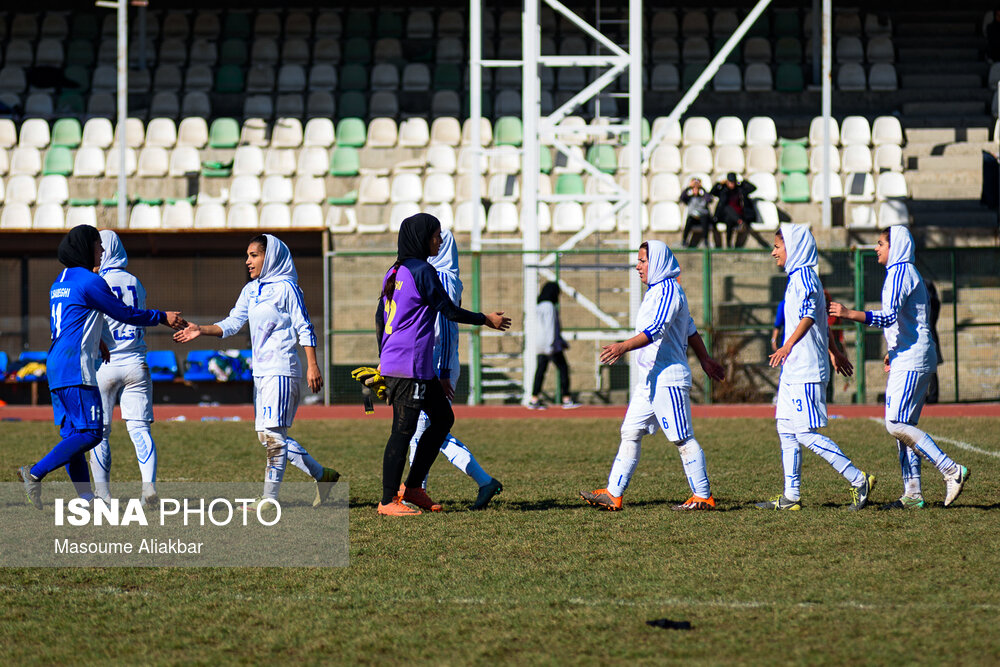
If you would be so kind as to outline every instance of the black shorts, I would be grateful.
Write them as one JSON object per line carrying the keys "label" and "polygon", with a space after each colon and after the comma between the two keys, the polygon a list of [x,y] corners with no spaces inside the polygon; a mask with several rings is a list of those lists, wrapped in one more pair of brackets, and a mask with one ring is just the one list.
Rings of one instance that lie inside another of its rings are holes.
{"label": "black shorts", "polygon": [[438,392],[443,396],[443,390],[438,379],[425,380],[409,378],[385,377],[387,389],[387,404],[392,405],[399,405],[424,410],[426,401],[438,398]]}

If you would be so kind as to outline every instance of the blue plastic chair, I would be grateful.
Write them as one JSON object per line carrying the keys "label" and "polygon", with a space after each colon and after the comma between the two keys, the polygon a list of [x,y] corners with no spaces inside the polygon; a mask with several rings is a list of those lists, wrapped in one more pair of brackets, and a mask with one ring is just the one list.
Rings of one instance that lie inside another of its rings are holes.
{"label": "blue plastic chair", "polygon": [[193,382],[216,381],[215,377],[208,369],[207,365],[210,359],[218,353],[213,350],[195,350],[188,353],[186,360],[186,369],[183,376],[185,380]]}
{"label": "blue plastic chair", "polygon": [[[22,351],[18,358],[18,362],[27,363],[33,362],[46,363],[48,352],[46,351]],[[37,377],[31,377],[23,379],[18,379],[19,382],[38,382],[47,378],[47,374]]]}
{"label": "blue plastic chair", "polygon": [[176,354],[172,351],[168,350],[166,351],[148,351],[146,359],[150,371],[153,382],[173,382],[179,374],[179,366]]}

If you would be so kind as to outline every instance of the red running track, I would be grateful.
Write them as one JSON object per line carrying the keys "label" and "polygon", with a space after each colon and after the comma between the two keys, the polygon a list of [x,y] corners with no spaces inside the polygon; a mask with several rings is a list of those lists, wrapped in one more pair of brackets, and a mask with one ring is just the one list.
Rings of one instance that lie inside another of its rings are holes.
{"label": "red running track", "polygon": [[[540,411],[529,410],[522,406],[459,406],[454,407],[456,417],[462,419],[560,419],[601,418],[621,420],[625,413],[625,405],[585,406],[571,411],[553,407]],[[242,421],[253,421],[253,406],[249,404],[212,406],[182,405],[158,405],[153,408],[157,421],[166,421],[183,419],[189,421],[230,419],[237,417]],[[374,415],[364,416],[361,404],[324,406],[319,405],[299,406],[296,417],[301,420],[336,419],[390,419],[392,410],[387,406],[378,404]],[[726,404],[722,405],[692,405],[693,418],[774,418],[774,406],[766,404]],[[921,417],[1000,417],[1000,403],[976,403],[972,404],[941,404],[924,406]],[[52,408],[47,406],[0,406],[0,420],[33,421],[52,421]],[[828,409],[830,417],[856,418],[883,417],[884,405],[831,405]],[[115,418],[120,418],[120,411],[116,408]]]}

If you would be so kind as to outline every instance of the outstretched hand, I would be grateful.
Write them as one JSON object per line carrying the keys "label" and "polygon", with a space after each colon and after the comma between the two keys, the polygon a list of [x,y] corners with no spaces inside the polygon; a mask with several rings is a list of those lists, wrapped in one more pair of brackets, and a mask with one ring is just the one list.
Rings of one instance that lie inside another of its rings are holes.
{"label": "outstretched hand", "polygon": [[187,343],[192,341],[201,335],[201,331],[199,326],[193,323],[187,323],[185,328],[183,328],[175,332],[173,336],[173,340],[178,343]]}
{"label": "outstretched hand", "polygon": [[175,330],[181,330],[188,326],[188,322],[182,318],[180,311],[166,311],[166,324]]}
{"label": "outstretched hand", "polygon": [[628,351],[622,342],[617,342],[602,347],[600,358],[601,363],[609,365],[613,365]]}
{"label": "outstretched hand", "polygon": [[838,302],[830,302],[828,305],[828,314],[831,316],[841,318],[846,317],[849,309],[848,309],[843,305]]}
{"label": "outstretched hand", "polygon": [[791,347],[786,344],[780,347],[773,353],[769,357],[769,363],[770,367],[774,368],[782,365],[790,353]]}
{"label": "outstretched hand", "polygon": [[497,311],[485,315],[486,319],[486,324],[489,328],[501,331],[505,331],[510,328],[512,318],[504,316],[504,311]]}
{"label": "outstretched hand", "polygon": [[723,365],[711,357],[705,359],[700,361],[702,369],[711,378],[717,381],[725,381],[725,369]]}

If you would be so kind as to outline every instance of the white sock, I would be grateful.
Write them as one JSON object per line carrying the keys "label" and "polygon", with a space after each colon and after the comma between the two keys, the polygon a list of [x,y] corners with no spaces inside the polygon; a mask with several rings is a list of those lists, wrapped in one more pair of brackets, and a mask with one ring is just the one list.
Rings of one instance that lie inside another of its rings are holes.
{"label": "white sock", "polygon": [[111,453],[109,439],[111,429],[110,424],[104,427],[102,440],[95,448],[91,450],[89,460],[95,495],[105,498],[110,497],[110,479]]}
{"label": "white sock", "polygon": [[908,446],[913,448],[921,455],[928,459],[942,474],[947,479],[952,479],[956,477],[960,469],[958,465],[944,452],[940,449],[930,436],[915,426],[898,422],[887,422],[886,426],[889,433]]}
{"label": "white sock", "polygon": [[266,429],[258,432],[259,441],[267,448],[267,461],[266,465],[263,498],[277,499],[286,466],[287,456],[286,429]]}
{"label": "white sock", "polygon": [[290,463],[312,477],[314,479],[318,480],[322,477],[323,471],[323,466],[310,455],[300,443],[290,437],[286,437],[287,451],[287,458]]}
{"label": "white sock", "polygon": [[796,433],[796,437],[799,443],[805,446],[825,460],[853,486],[861,486],[865,479],[864,475],[839,448],[831,439],[814,431]]}
{"label": "white sock", "polygon": [[642,434],[637,433],[623,434],[621,443],[609,475],[607,487],[608,491],[612,496],[621,497],[627,488],[638,464],[641,453],[641,440]]}
{"label": "white sock", "polygon": [[492,476],[485,472],[467,447],[450,433],[441,447],[441,451],[454,466],[474,480],[478,486],[483,487],[492,480]]}
{"label": "white sock", "polygon": [[913,449],[907,446],[901,441],[897,439],[898,454],[902,477],[903,485],[903,495],[915,498],[922,498],[921,483],[921,460],[919,454]]}
{"label": "white sock", "polygon": [[709,480],[707,474],[706,461],[703,450],[700,445],[693,436],[680,443],[676,442],[686,476],[693,495],[703,498],[709,498],[711,493]]}
{"label": "white sock", "polygon": [[783,495],[789,500],[796,501],[800,500],[801,468],[801,447],[794,433],[786,432],[779,432],[779,438],[782,454],[782,463],[784,479]]}
{"label": "white sock", "polygon": [[135,449],[142,481],[146,485],[155,485],[157,466],[157,452],[155,444],[150,432],[149,421],[127,420],[126,425]]}

